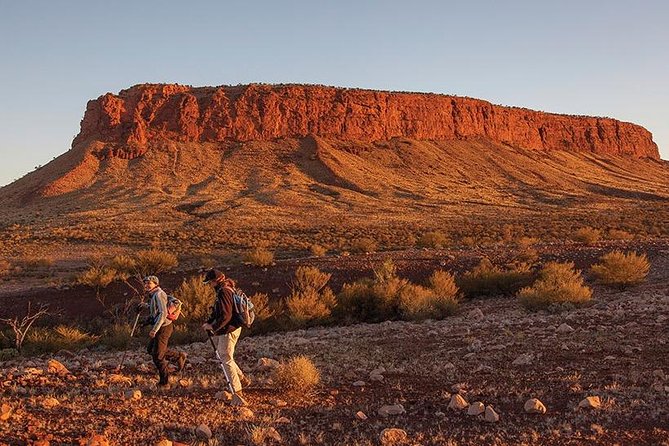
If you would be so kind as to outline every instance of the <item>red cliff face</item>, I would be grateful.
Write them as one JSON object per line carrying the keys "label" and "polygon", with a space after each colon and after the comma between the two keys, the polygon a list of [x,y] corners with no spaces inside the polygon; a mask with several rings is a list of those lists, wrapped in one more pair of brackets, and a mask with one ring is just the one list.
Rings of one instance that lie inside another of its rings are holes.
{"label": "red cliff face", "polygon": [[637,125],[606,118],[572,116],[544,113],[525,109],[497,106],[481,100],[433,94],[401,93],[316,86],[286,85],[254,85],[231,87],[209,87],[193,88],[188,86],[147,84],[135,86],[116,95],[107,94],[89,102],[74,146],[83,141],[100,141],[106,143],[106,152],[100,155],[133,158],[145,152],[150,142],[166,140],[211,142],[228,140],[243,141],[302,137],[311,135],[342,140],[387,140],[394,137],[434,140],[463,139],[471,137],[484,137],[496,142],[529,149],[618,154],[659,159],[659,152],[650,132]]}

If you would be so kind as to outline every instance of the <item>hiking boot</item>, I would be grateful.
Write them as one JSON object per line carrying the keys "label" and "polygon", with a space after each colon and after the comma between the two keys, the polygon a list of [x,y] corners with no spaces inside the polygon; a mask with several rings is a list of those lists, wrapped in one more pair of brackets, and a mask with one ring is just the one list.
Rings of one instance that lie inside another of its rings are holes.
{"label": "hiking boot", "polygon": [[240,382],[243,388],[247,388],[247,387],[251,386],[252,380],[245,375],[240,378]]}
{"label": "hiking boot", "polygon": [[181,373],[184,369],[186,364],[187,355],[185,352],[181,352],[179,353],[178,362],[178,367],[177,371]]}

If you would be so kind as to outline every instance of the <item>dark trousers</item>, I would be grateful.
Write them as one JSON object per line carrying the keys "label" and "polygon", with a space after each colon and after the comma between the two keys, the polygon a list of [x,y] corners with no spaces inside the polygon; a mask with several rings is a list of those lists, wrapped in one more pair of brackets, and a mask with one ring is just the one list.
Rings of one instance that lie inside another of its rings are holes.
{"label": "dark trousers", "polygon": [[178,359],[179,355],[177,352],[168,349],[168,343],[174,329],[173,324],[164,325],[159,329],[154,338],[151,338],[147,346],[147,351],[152,357],[154,363],[158,371],[160,379],[159,384],[167,384],[169,376],[168,363],[169,365],[168,359]]}

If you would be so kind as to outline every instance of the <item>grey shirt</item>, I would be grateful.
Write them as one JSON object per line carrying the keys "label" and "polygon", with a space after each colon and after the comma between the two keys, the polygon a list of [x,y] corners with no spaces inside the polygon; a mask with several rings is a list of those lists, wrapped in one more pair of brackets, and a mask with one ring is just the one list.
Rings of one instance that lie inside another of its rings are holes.
{"label": "grey shirt", "polygon": [[167,318],[167,301],[168,303],[167,295],[160,287],[156,287],[150,292],[149,311],[150,316],[154,322],[154,324],[151,331],[156,332],[163,326],[167,326],[173,322]]}

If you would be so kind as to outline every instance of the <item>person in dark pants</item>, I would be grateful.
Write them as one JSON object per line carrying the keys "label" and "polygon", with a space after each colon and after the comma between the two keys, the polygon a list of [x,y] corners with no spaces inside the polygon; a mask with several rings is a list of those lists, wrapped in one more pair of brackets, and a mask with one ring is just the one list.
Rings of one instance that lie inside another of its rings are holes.
{"label": "person in dark pants", "polygon": [[173,359],[177,361],[179,371],[183,370],[187,355],[183,352],[177,352],[168,348],[169,340],[173,332],[174,328],[171,320],[167,318],[167,295],[159,286],[159,279],[155,276],[148,276],[143,279],[145,291],[149,294],[149,321],[152,326],[149,334],[150,340],[147,346],[147,351],[151,356],[159,374],[158,388],[169,388],[169,364],[168,360]]}

